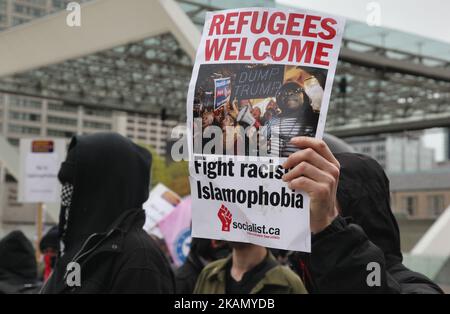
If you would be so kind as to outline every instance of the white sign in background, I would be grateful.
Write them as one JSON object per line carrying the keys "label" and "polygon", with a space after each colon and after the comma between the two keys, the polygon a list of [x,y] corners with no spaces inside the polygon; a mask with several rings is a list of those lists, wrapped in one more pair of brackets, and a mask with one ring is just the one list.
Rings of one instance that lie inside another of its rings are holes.
{"label": "white sign in background", "polygon": [[[146,220],[143,228],[147,233],[155,235],[160,238],[164,238],[162,234],[158,227],[158,223],[172,211],[176,206],[176,200],[181,201],[181,199],[176,193],[172,191],[163,184],[159,183],[151,190],[148,200],[143,204],[143,208],[146,214]],[[171,195],[171,199],[167,199],[167,195]]]}
{"label": "white sign in background", "polygon": [[[27,203],[56,203],[60,201],[61,186],[57,177],[60,166],[65,157],[66,152],[66,141],[63,139],[40,138],[32,139],[29,138],[25,139],[21,139],[19,148],[20,158],[18,198],[18,202]],[[32,146],[33,141],[53,141],[53,152],[33,152]]]}

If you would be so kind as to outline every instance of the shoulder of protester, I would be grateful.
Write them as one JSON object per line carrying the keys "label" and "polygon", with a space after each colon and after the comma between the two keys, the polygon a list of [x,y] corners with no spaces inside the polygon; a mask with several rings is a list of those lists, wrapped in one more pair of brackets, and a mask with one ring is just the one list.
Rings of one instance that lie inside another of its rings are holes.
{"label": "shoulder of protester", "polygon": [[[202,271],[203,276],[208,280],[213,278],[220,277],[222,273],[225,274],[225,271],[227,263],[231,260],[231,256],[229,256],[229,257],[217,260],[217,261],[212,262],[205,266],[205,267]],[[223,279],[225,278],[224,276]]]}
{"label": "shoulder of protester", "polygon": [[278,293],[305,294],[307,294],[307,291],[302,281],[288,266],[278,265],[272,269],[267,272],[264,277],[255,287],[252,291],[252,293],[260,293],[258,292],[266,293],[273,289],[269,287],[279,287],[283,289],[275,289],[272,291],[278,291]]}
{"label": "shoulder of protester", "polygon": [[125,235],[121,246],[122,251],[121,258],[126,264],[122,266],[129,268],[135,268],[135,267],[154,271],[163,275],[164,273],[162,269],[165,258],[163,254],[157,246],[157,244],[142,230],[138,229]]}

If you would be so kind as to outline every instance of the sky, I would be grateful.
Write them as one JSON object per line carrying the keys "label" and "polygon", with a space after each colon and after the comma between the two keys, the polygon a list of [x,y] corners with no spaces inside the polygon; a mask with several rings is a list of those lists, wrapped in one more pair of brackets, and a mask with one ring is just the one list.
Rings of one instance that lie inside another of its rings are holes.
{"label": "sky", "polygon": [[430,148],[434,149],[435,155],[435,159],[438,163],[447,159],[445,155],[445,144],[446,138],[445,133],[445,129],[437,128],[433,129],[426,130],[424,135],[422,138],[422,142],[424,146]]}

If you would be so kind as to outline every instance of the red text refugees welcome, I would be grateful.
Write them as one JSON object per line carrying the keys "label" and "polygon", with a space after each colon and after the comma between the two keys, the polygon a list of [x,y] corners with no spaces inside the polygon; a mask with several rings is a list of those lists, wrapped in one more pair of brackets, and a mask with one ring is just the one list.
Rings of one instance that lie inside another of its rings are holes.
{"label": "red text refugees welcome", "polygon": [[[251,60],[264,61],[269,55],[272,61],[279,62],[284,61],[309,63],[319,65],[328,66],[329,50],[333,48],[332,44],[323,41],[331,41],[337,34],[335,27],[337,23],[333,18],[293,13],[262,11],[244,11],[240,12],[221,13],[213,15],[209,29],[208,36],[218,37],[206,39],[205,54],[206,61],[234,61],[239,60],[246,61]],[[244,29],[246,34],[256,35],[257,39],[253,43],[253,47],[248,47],[249,41],[247,37],[241,35]],[[321,41],[311,40],[307,38],[323,40]],[[219,36],[221,35],[237,35],[235,36]],[[301,35],[301,39],[295,39]]]}

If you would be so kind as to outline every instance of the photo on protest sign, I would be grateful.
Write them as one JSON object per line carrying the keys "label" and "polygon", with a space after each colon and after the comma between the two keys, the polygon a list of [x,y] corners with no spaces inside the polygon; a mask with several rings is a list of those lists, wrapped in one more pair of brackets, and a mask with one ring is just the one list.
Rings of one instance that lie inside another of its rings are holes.
{"label": "photo on protest sign", "polygon": [[189,137],[189,163],[192,203],[192,237],[251,243],[273,248],[311,252],[311,236],[309,224],[309,195],[303,191],[290,189],[281,177],[290,170],[282,167],[288,156],[300,149],[289,142],[293,137],[302,136],[322,138],[345,22],[342,18],[323,13],[301,10],[262,8],[244,8],[207,13],[204,27],[194,66],[187,99],[187,133]]}
{"label": "photo on protest sign", "polygon": [[[327,69],[290,65],[266,64],[236,64],[204,64],[200,66],[195,91],[193,107],[193,119],[201,119],[201,127],[195,129],[194,139],[201,136],[202,153],[209,137],[203,137],[203,133],[211,126],[218,126],[222,131],[222,150],[215,149],[209,152],[218,155],[234,155],[286,157],[296,149],[289,142],[292,137],[303,136],[315,137],[318,123],[327,73]],[[214,93],[214,103],[208,103],[211,93]]]}
{"label": "photo on protest sign", "polygon": [[214,86],[215,84],[214,93],[215,97],[214,104],[214,110],[218,110],[218,109],[223,107],[225,104],[229,102],[230,94],[231,91],[230,86],[231,81],[230,78],[220,78],[214,80]]}

